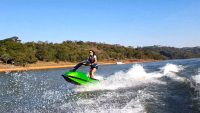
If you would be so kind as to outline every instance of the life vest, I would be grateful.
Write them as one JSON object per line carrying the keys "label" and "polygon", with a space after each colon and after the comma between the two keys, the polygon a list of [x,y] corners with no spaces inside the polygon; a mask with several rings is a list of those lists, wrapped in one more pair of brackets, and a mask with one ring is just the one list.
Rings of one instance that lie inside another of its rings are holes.
{"label": "life vest", "polygon": [[96,55],[91,56],[91,54],[88,59],[88,60],[90,63],[94,63],[96,58]]}

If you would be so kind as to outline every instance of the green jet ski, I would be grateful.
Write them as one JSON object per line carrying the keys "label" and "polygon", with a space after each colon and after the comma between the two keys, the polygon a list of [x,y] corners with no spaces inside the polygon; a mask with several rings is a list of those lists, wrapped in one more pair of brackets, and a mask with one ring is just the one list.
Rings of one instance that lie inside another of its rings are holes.
{"label": "green jet ski", "polygon": [[88,73],[78,71],[72,72],[74,71],[70,71],[68,72],[67,72],[62,75],[66,81],[67,81],[74,84],[78,85],[82,85],[95,84],[99,83],[99,80],[90,78],[87,74]]}

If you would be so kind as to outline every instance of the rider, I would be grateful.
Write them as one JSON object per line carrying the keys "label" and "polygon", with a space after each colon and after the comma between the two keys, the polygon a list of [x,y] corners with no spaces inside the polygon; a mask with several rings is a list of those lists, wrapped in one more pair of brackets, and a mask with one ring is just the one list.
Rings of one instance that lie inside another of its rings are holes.
{"label": "rider", "polygon": [[90,66],[90,78],[93,78],[94,80],[94,74],[98,68],[97,59],[97,57],[94,51],[93,50],[89,50],[89,56],[87,60],[85,61],[83,61],[76,65],[71,71],[75,71],[80,67],[83,65],[88,66]]}

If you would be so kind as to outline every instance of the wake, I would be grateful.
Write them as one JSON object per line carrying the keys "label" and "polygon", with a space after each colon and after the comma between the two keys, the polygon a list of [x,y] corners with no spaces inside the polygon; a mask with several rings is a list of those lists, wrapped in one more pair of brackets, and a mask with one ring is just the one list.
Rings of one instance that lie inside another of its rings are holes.
{"label": "wake", "polygon": [[161,84],[165,84],[167,83],[158,79],[165,76],[169,77],[174,80],[179,81],[185,81],[185,79],[187,78],[178,76],[177,73],[185,69],[184,68],[182,65],[168,64],[167,64],[163,67],[161,67],[159,71],[150,72],[148,73],[141,64],[134,64],[129,70],[125,71],[119,71],[108,77],[104,81],[103,79],[100,75],[98,76],[97,74],[97,78],[101,80],[100,84],[93,86],[95,85],[90,85],[85,87],[83,86],[77,87],[75,90],[79,92],[85,91],[102,90],[115,90],[120,88],[124,88],[133,87],[144,85],[150,83]]}

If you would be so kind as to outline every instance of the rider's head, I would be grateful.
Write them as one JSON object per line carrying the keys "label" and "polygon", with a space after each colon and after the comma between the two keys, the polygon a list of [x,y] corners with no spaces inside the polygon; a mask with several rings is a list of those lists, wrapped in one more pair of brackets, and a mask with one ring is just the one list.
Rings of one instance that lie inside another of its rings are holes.
{"label": "rider's head", "polygon": [[95,53],[93,50],[89,50],[89,54],[92,56],[96,54]]}

